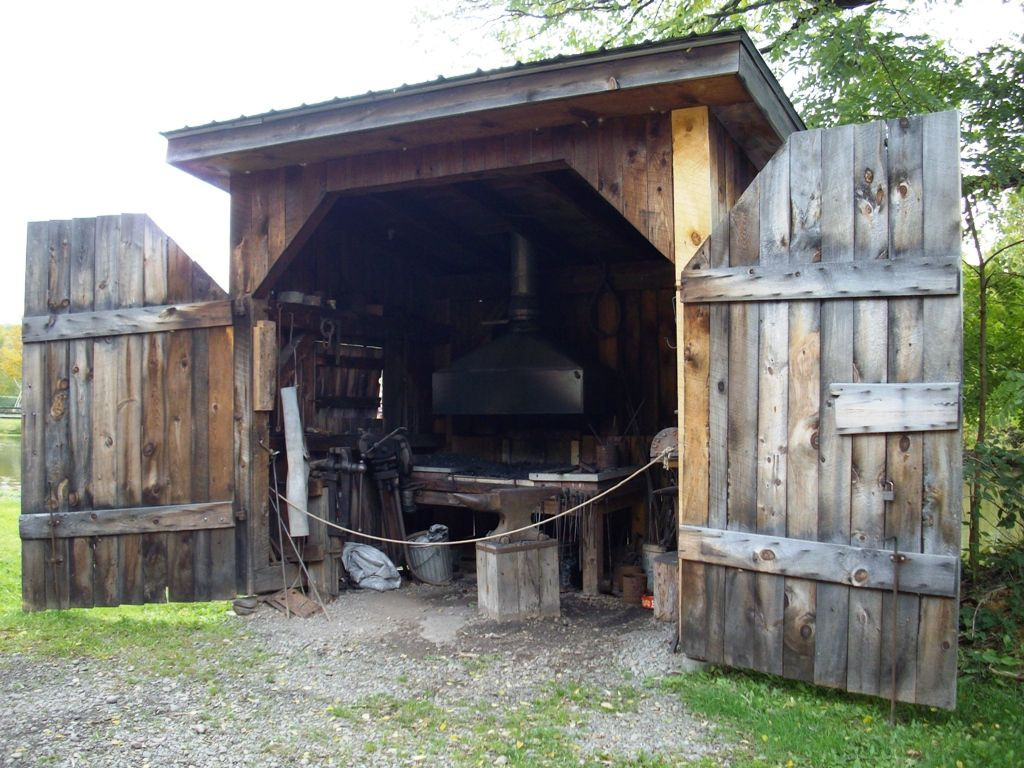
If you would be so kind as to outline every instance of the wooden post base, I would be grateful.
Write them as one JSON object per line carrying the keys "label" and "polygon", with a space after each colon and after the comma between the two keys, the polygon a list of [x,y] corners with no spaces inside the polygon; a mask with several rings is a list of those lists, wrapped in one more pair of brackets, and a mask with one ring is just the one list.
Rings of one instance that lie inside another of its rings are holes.
{"label": "wooden post base", "polygon": [[677,616],[678,590],[677,570],[678,564],[678,553],[673,551],[654,557],[654,615],[655,619],[666,621],[675,621]]}
{"label": "wooden post base", "polygon": [[504,544],[480,542],[476,546],[479,611],[490,618],[500,621],[537,616],[558,616],[560,612],[560,598],[558,576],[557,540],[550,539],[542,541],[527,541]]}

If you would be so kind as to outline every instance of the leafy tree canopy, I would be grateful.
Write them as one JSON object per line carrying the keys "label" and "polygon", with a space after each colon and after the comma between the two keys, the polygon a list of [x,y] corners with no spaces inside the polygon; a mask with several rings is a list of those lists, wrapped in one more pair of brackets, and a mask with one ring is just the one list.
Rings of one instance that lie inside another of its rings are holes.
{"label": "leafy tree canopy", "polygon": [[962,111],[966,193],[995,198],[1003,191],[1021,185],[1024,173],[1024,34],[980,51],[958,53],[941,34],[921,31],[926,14],[949,2],[885,0],[458,0],[460,10],[496,20],[495,33],[507,49],[524,58],[534,58],[570,50],[587,50],[744,27],[787,84],[794,101],[810,126],[823,126],[954,108]]}

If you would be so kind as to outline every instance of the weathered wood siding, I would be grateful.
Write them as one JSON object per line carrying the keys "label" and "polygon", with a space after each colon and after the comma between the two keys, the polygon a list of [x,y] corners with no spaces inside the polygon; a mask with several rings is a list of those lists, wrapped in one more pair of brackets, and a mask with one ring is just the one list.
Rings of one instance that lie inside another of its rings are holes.
{"label": "weathered wood siding", "polygon": [[[684,651],[696,657],[888,698],[894,677],[897,699],[943,707],[954,707],[961,488],[959,394],[961,355],[958,121],[955,112],[793,134],[681,272],[683,375],[681,511],[681,593],[680,630]],[[895,547],[911,555],[894,604],[891,565],[881,552]],[[830,273],[848,275],[842,280],[822,279]]]}
{"label": "weathered wood siding", "polygon": [[232,178],[232,219],[234,228],[231,288],[232,297],[252,293],[288,245],[305,226],[326,193],[385,188],[533,165],[567,164],[588,181],[667,257],[672,259],[672,144],[670,114],[656,114],[644,117],[626,117],[570,126],[384,153],[375,153],[333,161],[257,172]]}
{"label": "weathered wood siding", "polygon": [[28,232],[25,306],[23,464],[22,476],[23,606],[28,610],[227,597],[235,593],[235,548],[230,474],[233,412],[229,377],[232,343],[225,293],[143,214],[31,223]]}

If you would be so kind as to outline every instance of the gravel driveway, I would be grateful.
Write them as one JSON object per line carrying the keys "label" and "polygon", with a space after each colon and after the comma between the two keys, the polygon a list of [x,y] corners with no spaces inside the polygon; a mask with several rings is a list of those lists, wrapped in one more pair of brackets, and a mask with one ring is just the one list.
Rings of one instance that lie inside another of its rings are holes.
{"label": "gravel driveway", "polygon": [[91,660],[41,661],[20,656],[0,658],[0,764],[77,766],[508,765],[678,765],[701,759],[717,764],[727,748],[708,724],[689,715],[676,696],[660,689],[652,678],[682,670],[683,657],[670,654],[672,627],[652,620],[650,612],[612,598],[563,594],[561,619],[499,624],[477,616],[472,581],[443,587],[410,584],[395,592],[348,591],[329,606],[330,618],[289,619],[263,605],[252,616],[232,618],[240,626],[236,638],[205,646],[190,673],[160,678],[137,666]]}

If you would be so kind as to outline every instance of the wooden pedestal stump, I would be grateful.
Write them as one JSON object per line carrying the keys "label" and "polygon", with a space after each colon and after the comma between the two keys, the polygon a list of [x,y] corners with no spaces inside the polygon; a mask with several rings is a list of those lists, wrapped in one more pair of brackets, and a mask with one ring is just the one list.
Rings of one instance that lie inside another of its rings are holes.
{"label": "wooden pedestal stump", "polygon": [[548,539],[541,541],[522,541],[505,544],[482,542],[476,545],[478,591],[479,612],[499,621],[536,616],[558,616],[560,612],[560,598],[558,576],[557,539]]}
{"label": "wooden pedestal stump", "polygon": [[653,559],[654,567],[654,617],[659,620],[670,621],[675,621],[677,616],[678,590],[677,570],[678,560],[678,553],[674,551],[657,556]]}

